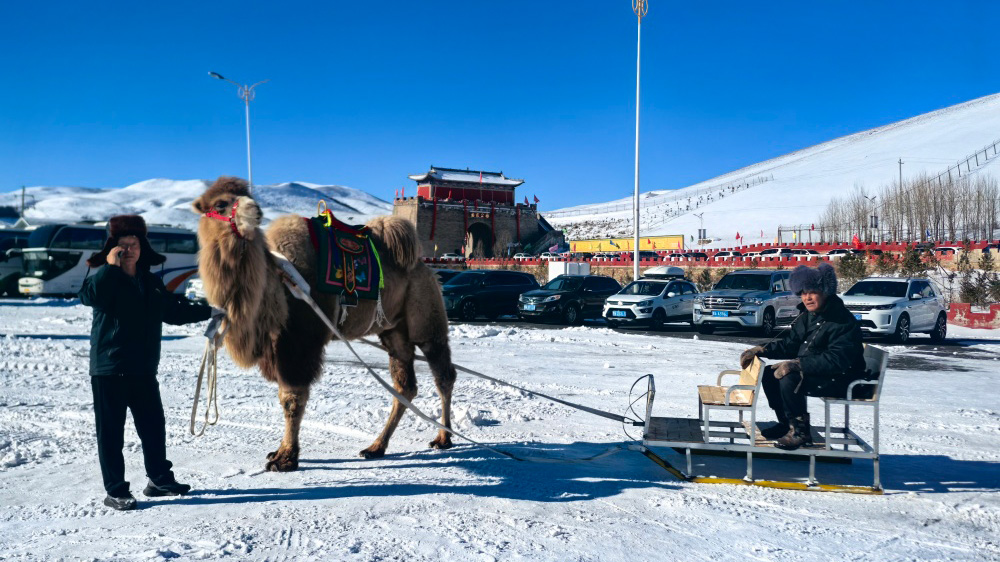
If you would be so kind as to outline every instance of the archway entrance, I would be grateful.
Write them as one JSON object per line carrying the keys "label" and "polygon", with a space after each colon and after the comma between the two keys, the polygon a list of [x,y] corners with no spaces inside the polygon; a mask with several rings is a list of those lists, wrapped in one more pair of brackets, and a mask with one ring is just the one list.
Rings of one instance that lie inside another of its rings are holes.
{"label": "archway entrance", "polygon": [[493,258],[493,242],[490,227],[483,223],[475,223],[470,225],[467,234],[466,257],[483,258]]}

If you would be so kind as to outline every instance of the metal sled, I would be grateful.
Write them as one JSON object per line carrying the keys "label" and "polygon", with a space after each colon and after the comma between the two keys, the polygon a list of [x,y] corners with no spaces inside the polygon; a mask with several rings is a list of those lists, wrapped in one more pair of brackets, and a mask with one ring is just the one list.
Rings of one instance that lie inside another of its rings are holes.
{"label": "metal sled", "polygon": [[[764,439],[756,425],[755,407],[760,391],[760,375],[762,368],[759,360],[743,371],[722,371],[715,387],[699,386],[699,418],[652,417],[655,388],[653,377],[649,377],[641,452],[681,480],[702,483],[720,483],[815,491],[827,491],[869,494],[883,494],[879,476],[879,400],[888,358],[888,353],[873,346],[865,346],[865,361],[872,380],[853,382],[848,389],[846,398],[823,398],[825,414],[824,425],[811,427],[814,445],[790,451],[778,449],[773,442]],[[816,460],[848,462],[854,459],[871,459],[873,463],[874,481],[872,486],[821,484],[815,479]],[[754,479],[753,458],[755,454],[772,458],[794,458],[808,457],[809,473],[806,483]],[[746,475],[741,479],[698,476],[693,473],[692,455],[696,452],[718,455],[746,455]],[[851,406],[871,406],[873,410],[873,439],[870,445],[849,427]],[[685,454],[686,470],[681,471],[653,452],[651,447],[669,447]],[[845,406],[845,427],[833,427],[830,422],[830,406],[835,404]],[[739,416],[738,421],[723,421],[709,417],[713,410],[736,410]],[[868,384],[875,387],[872,398],[853,399],[856,387]],[[725,387],[721,385],[722,379],[729,374],[738,374],[740,378],[736,385]],[[744,420],[744,413],[749,413],[749,421]]]}

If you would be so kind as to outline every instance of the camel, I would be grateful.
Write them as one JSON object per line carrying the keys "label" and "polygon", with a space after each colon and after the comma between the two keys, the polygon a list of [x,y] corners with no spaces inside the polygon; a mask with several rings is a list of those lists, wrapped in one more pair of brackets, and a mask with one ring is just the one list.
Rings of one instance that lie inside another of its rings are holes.
{"label": "camel", "polygon": [[[284,255],[315,290],[317,256],[304,218],[289,214],[272,221],[265,236],[260,227],[263,212],[251,196],[244,179],[222,176],[191,204],[196,213],[202,215],[198,228],[199,250],[198,263],[208,302],[227,311],[224,346],[240,368],[259,367],[264,378],[276,384],[285,422],[284,435],[277,449],[267,455],[266,470],[284,472],[298,469],[299,432],[312,386],[321,375],[325,344],[335,337],[308,304],[294,298],[283,285],[271,249]],[[419,258],[416,228],[405,220],[391,216],[374,218],[366,224],[380,256],[385,287],[381,292],[382,319],[373,300],[360,300],[343,319],[339,296],[312,290],[312,297],[348,340],[376,334],[388,352],[391,377],[396,390],[411,401],[418,393],[414,370],[415,348],[419,348],[428,361],[441,402],[441,425],[451,429],[451,398],[456,375],[448,340],[448,324],[440,289],[433,273]],[[406,408],[395,398],[384,428],[371,445],[359,452],[363,458],[381,458]],[[444,450],[453,446],[448,432],[441,428],[429,446]]]}

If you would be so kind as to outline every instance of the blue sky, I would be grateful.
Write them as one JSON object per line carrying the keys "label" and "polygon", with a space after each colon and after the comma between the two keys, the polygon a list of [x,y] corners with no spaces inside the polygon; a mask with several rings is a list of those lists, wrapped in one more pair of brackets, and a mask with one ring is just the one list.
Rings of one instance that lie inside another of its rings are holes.
{"label": "blue sky", "polygon": [[[119,187],[154,177],[187,179],[246,174],[243,107],[232,85],[209,78],[210,69],[243,83],[267,79],[251,107],[255,183],[302,181],[358,187],[386,200],[431,165],[500,171],[525,181],[519,194],[539,197],[543,209],[615,199],[632,193],[636,23],[628,0],[486,1],[388,0],[381,2],[168,2],[158,3],[4,2],[0,15],[0,192],[36,185]],[[642,190],[677,188],[810,145],[1000,91],[1000,64],[994,37],[1000,2],[902,2],[681,2],[652,0],[643,24],[642,145]]]}

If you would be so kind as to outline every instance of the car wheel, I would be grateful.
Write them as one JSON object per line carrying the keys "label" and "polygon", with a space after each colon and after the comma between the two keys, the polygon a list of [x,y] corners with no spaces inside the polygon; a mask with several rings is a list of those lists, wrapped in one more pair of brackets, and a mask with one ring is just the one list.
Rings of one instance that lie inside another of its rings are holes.
{"label": "car wheel", "polygon": [[764,312],[762,322],[760,329],[760,334],[765,337],[770,337],[774,334],[775,328],[775,314],[773,309],[767,308]]}
{"label": "car wheel", "polygon": [[461,320],[468,322],[472,321],[476,318],[477,314],[476,306],[475,302],[470,299],[462,302],[460,310],[460,316]]}
{"label": "car wheel", "polygon": [[910,335],[910,321],[908,315],[904,313],[898,318],[896,329],[893,335],[893,339],[898,343],[902,343],[904,344],[908,342]]}
{"label": "car wheel", "polygon": [[714,326],[703,324],[697,326],[699,333],[707,335],[714,333]]}
{"label": "car wheel", "polygon": [[563,314],[563,322],[568,325],[575,325],[581,320],[579,310],[575,305],[569,305],[564,309]]}
{"label": "car wheel", "polygon": [[656,330],[663,330],[666,319],[666,315],[662,308],[657,308],[654,312],[652,317],[651,324],[651,329]]}
{"label": "car wheel", "polygon": [[938,317],[934,330],[930,332],[930,337],[933,342],[938,343],[945,341],[947,334],[947,316],[942,312]]}

